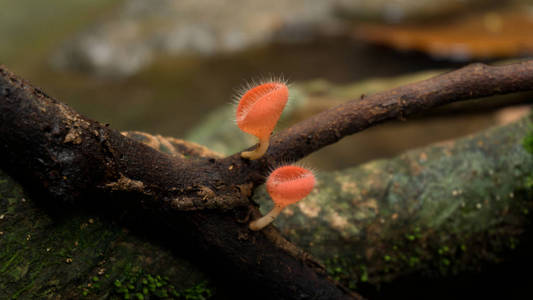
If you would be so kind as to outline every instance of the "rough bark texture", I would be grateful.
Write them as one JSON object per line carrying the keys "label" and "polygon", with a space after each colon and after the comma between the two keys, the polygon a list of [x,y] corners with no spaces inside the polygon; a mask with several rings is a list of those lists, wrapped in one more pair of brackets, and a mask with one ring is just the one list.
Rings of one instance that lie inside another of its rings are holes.
{"label": "rough bark texture", "polygon": [[258,209],[247,201],[254,187],[263,182],[265,170],[283,160],[296,160],[345,136],[390,118],[398,118],[435,106],[455,101],[501,93],[508,93],[533,89],[533,61],[498,67],[475,65],[432,79],[376,95],[329,110],[297,125],[274,137],[272,146],[264,159],[252,162],[241,159],[238,154],[224,159],[200,157],[173,156],[160,152],[126,137],[104,125],[87,119],[2,68],[0,74],[0,166],[21,183],[44,206],[64,206],[68,203],[112,215],[124,215],[129,219],[142,218],[144,222],[140,227],[154,229],[173,235],[180,234],[181,240],[170,243],[170,249],[189,247],[200,250],[197,256],[204,256],[211,269],[224,276],[233,275],[231,283],[239,282],[243,289],[234,292],[251,293],[254,297],[304,299],[336,299],[357,297],[336,284],[327,277],[322,266],[307,254],[288,242],[272,226],[260,232],[249,232],[246,221],[259,215]]}
{"label": "rough bark texture", "polygon": [[[320,172],[319,185],[310,197],[285,211],[275,224],[286,237],[326,263],[329,272],[346,285],[373,299],[379,296],[387,298],[376,291],[387,288],[389,297],[393,296],[390,286],[404,282],[402,290],[414,289],[410,296],[428,294],[440,299],[457,295],[461,289],[473,291],[477,285],[485,293],[499,293],[503,296],[518,295],[527,288],[517,283],[520,276],[510,274],[505,278],[490,275],[498,268],[506,268],[514,264],[515,271],[526,269],[533,263],[530,258],[532,229],[531,214],[533,209],[531,180],[533,172],[533,155],[524,149],[523,140],[533,127],[529,118],[518,123],[491,129],[471,137],[410,151],[391,160],[378,160],[359,167],[333,172]],[[262,187],[254,198],[261,203],[262,211],[266,212],[270,206]],[[504,290],[510,283],[516,286],[513,292]],[[420,282],[432,282],[431,288],[424,287]],[[434,282],[448,278],[439,284]]]}
{"label": "rough bark texture", "polygon": [[24,194],[21,187],[1,171],[0,173],[0,299],[79,299],[83,298],[96,299],[122,299],[127,295],[136,300],[139,293],[145,297],[160,297],[185,298],[185,295],[208,298],[213,293],[209,278],[182,256],[173,255],[172,250],[164,246],[165,236],[154,239],[151,232],[138,232],[133,234],[121,225],[87,212],[69,212],[60,217],[57,212],[51,213],[36,204],[42,200],[38,194],[31,198]]}

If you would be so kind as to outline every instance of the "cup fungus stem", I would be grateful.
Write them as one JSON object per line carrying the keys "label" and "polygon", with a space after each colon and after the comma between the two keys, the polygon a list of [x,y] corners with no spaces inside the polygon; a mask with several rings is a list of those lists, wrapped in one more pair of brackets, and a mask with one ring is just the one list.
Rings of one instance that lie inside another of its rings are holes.
{"label": "cup fungus stem", "polygon": [[285,206],[281,206],[275,205],[273,209],[267,214],[260,218],[251,222],[249,225],[250,230],[257,231],[258,231],[269,225],[281,212]]}
{"label": "cup fungus stem", "polygon": [[255,150],[250,151],[246,151],[241,153],[241,157],[251,160],[255,160],[261,158],[266,152],[269,146],[269,138],[265,139],[263,139],[259,140],[259,142]]}

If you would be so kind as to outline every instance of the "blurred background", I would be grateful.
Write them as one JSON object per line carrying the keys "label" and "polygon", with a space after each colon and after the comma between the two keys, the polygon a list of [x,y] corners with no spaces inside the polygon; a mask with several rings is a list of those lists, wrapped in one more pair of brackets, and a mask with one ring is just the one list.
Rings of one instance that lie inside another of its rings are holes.
{"label": "blurred background", "polygon": [[[51,96],[69,104],[84,115],[120,130],[135,130],[193,140],[228,154],[253,144],[253,139],[243,140],[232,121],[231,102],[236,90],[253,79],[282,76],[291,83],[292,106],[281,125],[286,126],[334,105],[410,82],[427,78],[472,62],[501,63],[533,56],[533,0],[467,0],[220,0],[216,1],[198,0],[52,0],[44,1],[22,0],[0,0],[0,63],[43,89]],[[448,106],[408,120],[388,123],[348,138],[311,156],[310,164],[320,169],[329,170],[352,166],[372,159],[390,157],[408,149],[469,134],[488,127],[513,121],[528,113],[533,94],[521,94]]]}

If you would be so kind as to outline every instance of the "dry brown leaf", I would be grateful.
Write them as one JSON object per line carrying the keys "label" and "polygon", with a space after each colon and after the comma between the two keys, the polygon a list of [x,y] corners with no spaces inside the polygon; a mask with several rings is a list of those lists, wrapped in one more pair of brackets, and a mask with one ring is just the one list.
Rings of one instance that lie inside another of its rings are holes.
{"label": "dry brown leaf", "polygon": [[451,59],[462,60],[477,58],[495,58],[510,57],[533,53],[533,14],[526,9],[521,10],[511,10],[503,12],[488,12],[469,15],[437,23],[425,24],[396,25],[360,24],[355,31],[355,36],[363,40],[392,47],[403,50],[415,50],[425,52],[433,56]]}

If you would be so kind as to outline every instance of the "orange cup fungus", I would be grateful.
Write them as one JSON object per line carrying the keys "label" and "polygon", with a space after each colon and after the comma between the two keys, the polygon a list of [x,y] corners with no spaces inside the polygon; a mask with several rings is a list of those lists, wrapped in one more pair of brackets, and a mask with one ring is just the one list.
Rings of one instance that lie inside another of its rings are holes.
{"label": "orange cup fungus", "polygon": [[267,179],[266,184],[267,191],[275,204],[273,209],[266,215],[250,223],[249,228],[255,231],[260,230],[270,224],[280,213],[286,206],[297,202],[306,197],[312,190],[316,182],[315,177],[311,171],[298,166],[289,165],[277,168],[271,173]]}
{"label": "orange cup fungus", "polygon": [[245,132],[255,136],[259,139],[259,146],[254,150],[240,153],[242,157],[252,160],[262,157],[268,149],[270,136],[275,126],[279,119],[288,99],[288,87],[282,82],[271,81],[256,86],[247,91],[240,99],[236,112],[236,121],[239,128]]}

